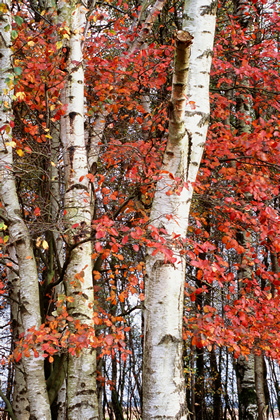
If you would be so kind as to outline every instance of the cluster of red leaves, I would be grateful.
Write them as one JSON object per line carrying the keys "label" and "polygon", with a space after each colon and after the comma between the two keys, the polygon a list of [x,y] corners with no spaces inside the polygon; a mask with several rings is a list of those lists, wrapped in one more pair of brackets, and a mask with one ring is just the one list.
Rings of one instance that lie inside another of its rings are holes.
{"label": "cluster of red leaves", "polygon": [[[271,255],[278,257],[280,242],[278,207],[279,183],[279,91],[279,67],[275,34],[280,28],[279,17],[269,1],[269,13],[264,15],[252,1],[252,14],[256,17],[249,30],[241,26],[237,19],[220,5],[212,71],[211,94],[212,113],[208,141],[192,208],[188,244],[181,238],[172,238],[187,257],[190,266],[186,292],[187,299],[185,339],[191,338],[193,346],[225,345],[237,354],[246,354],[253,349],[279,358],[277,351],[279,331],[278,303],[279,274],[271,267]],[[92,225],[94,248],[93,261],[102,260],[102,269],[93,270],[97,303],[93,317],[97,330],[70,318],[65,303],[59,307],[59,316],[49,316],[39,330],[32,329],[22,338],[15,352],[15,359],[19,361],[22,352],[28,356],[30,349],[52,359],[54,354],[66,351],[77,355],[84,346],[102,347],[103,354],[112,354],[118,349],[126,352],[124,342],[126,327],[123,317],[109,312],[117,305],[121,306],[133,294],[143,301],[143,250],[148,247],[165,255],[167,261],[175,261],[164,231],[156,229],[149,222],[149,209],[158,177],[167,134],[167,105],[173,45],[161,45],[153,41],[143,50],[130,54],[129,49],[138,34],[128,27],[125,16],[115,18],[103,8],[91,17],[91,33],[85,45],[86,109],[87,125],[95,128],[95,115],[104,116],[105,128],[100,144],[100,157],[95,174],[83,174],[95,185],[96,213]],[[51,26],[44,20],[30,25],[30,18],[21,12],[22,23],[15,29],[21,34],[14,41],[16,75],[13,130],[18,163],[31,162],[31,166],[50,167],[50,124],[57,122],[66,111],[60,100],[60,92],[67,75],[67,49],[63,47],[63,41],[68,35],[65,25]],[[34,223],[44,223],[46,198],[41,196],[42,185],[31,180],[27,177],[23,198],[25,215]],[[251,272],[250,278],[242,277],[242,285],[237,274],[249,265]],[[240,101],[248,105],[252,112],[246,114],[238,108]],[[239,240],[240,232],[246,232],[249,245]],[[143,99],[149,93],[150,108],[144,107]],[[240,131],[240,121],[251,129]],[[180,193],[181,184],[178,179],[178,189],[169,193]]]}
{"label": "cluster of red leaves", "polygon": [[271,5],[270,13],[264,13],[268,5],[264,1],[262,6],[252,4],[253,18],[249,26],[243,27],[237,17],[221,10],[218,24],[212,71],[211,94],[212,114],[205,154],[196,188],[197,198],[194,202],[189,233],[191,240],[189,279],[186,291],[191,303],[187,305],[185,321],[186,325],[185,336],[197,347],[218,345],[228,347],[236,355],[262,352],[276,359],[280,357],[278,349],[280,328],[279,319],[279,244],[280,226],[278,197],[279,193],[279,173],[280,163],[278,150],[280,146],[279,123],[279,63],[274,29],[280,26],[279,16],[275,11],[276,4]]}
{"label": "cluster of red leaves", "polygon": [[[67,351],[76,355],[85,346],[100,347],[103,354],[113,354],[120,349],[125,359],[127,352],[124,341],[128,328],[123,317],[109,312],[117,303],[121,308],[131,294],[137,296],[138,302],[144,299],[143,288],[143,248],[150,245],[157,252],[165,252],[167,260],[172,256],[160,232],[148,224],[148,207],[152,200],[155,182],[165,144],[167,99],[162,101],[170,89],[165,85],[170,74],[173,45],[148,44],[146,49],[130,53],[130,46],[138,36],[136,28],[131,32],[126,19],[112,16],[104,10],[95,12],[91,18],[91,30],[84,48],[85,88],[87,103],[86,115],[87,123],[94,128],[96,115],[104,115],[106,122],[104,134],[105,142],[100,144],[100,166],[96,174],[85,174],[94,185],[96,200],[96,216],[92,223],[93,261],[102,260],[102,267],[93,271],[96,305],[93,314],[95,329],[72,318],[67,311],[67,302],[71,297],[51,302],[57,309],[51,314],[44,314],[46,320],[38,330],[32,328],[19,337],[18,345],[14,353],[15,360],[19,361],[22,355],[28,356],[32,350],[36,356],[42,355],[52,362],[54,355]],[[63,41],[69,37],[69,29],[63,24],[54,25],[49,23],[48,16],[38,22],[32,21],[29,14],[23,10],[14,18],[14,65],[16,74],[13,106],[15,119],[6,130],[13,128],[16,163],[23,175],[21,196],[24,216],[33,234],[41,239],[35,243],[40,252],[38,256],[39,278],[44,292],[48,269],[47,262],[51,251],[44,237],[50,221],[48,185],[49,169],[53,163],[50,159],[51,129],[67,111],[61,101],[60,94],[67,76],[67,51]],[[150,112],[143,104],[143,98],[153,88]],[[82,273],[77,273],[73,282],[82,281]],[[106,20],[107,29],[100,31],[100,23]],[[79,234],[79,225],[71,228]],[[67,240],[67,235],[62,233],[62,240]],[[6,256],[3,260],[9,265]]]}
{"label": "cluster of red leaves", "polygon": [[[23,356],[28,357],[32,351],[36,357],[41,357],[48,358],[49,362],[53,362],[53,356],[67,352],[73,355],[78,356],[83,348],[101,348],[101,355],[114,355],[117,351],[121,350],[123,360],[125,360],[127,355],[130,351],[126,349],[125,338],[125,332],[131,328],[123,325],[124,321],[123,317],[114,317],[98,307],[98,312],[93,312],[93,319],[96,327],[110,332],[96,334],[96,329],[86,323],[82,323],[81,321],[69,316],[65,302],[59,300],[57,307],[59,313],[52,316],[48,316],[46,322],[40,326],[39,330],[33,327],[29,329],[27,333],[20,334],[18,342],[13,354],[13,358],[17,363]],[[69,297],[64,298],[69,301]],[[120,325],[116,326],[117,321]]]}

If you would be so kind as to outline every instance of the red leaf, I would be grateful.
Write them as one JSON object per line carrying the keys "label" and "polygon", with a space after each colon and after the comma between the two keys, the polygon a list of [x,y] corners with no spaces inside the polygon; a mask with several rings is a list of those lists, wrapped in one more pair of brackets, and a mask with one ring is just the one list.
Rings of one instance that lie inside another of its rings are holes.
{"label": "red leaf", "polygon": [[105,336],[104,340],[106,344],[110,346],[112,345],[114,340],[113,336],[109,334],[110,335]]}
{"label": "red leaf", "polygon": [[103,247],[101,243],[100,242],[96,242],[95,244],[95,248],[97,252],[102,252],[103,251]]}
{"label": "red leaf", "polygon": [[34,211],[33,212],[35,216],[40,216],[41,212],[39,207],[35,207]]}

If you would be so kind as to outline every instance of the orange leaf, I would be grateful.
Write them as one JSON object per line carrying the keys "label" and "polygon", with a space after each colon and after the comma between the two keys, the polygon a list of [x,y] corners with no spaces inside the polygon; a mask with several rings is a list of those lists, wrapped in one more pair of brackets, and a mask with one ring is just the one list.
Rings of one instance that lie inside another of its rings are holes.
{"label": "orange leaf", "polygon": [[40,216],[41,212],[39,207],[37,207],[33,210],[35,211],[33,212],[35,216]]}

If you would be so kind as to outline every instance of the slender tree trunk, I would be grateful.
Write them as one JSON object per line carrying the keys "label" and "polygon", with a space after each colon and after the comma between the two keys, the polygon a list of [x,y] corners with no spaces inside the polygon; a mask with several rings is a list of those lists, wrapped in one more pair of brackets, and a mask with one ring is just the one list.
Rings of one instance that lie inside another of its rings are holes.
{"label": "slender tree trunk", "polygon": [[[237,386],[239,406],[239,420],[258,420],[258,411],[256,390],[255,383],[255,358],[254,354],[249,354],[248,359],[244,356],[240,356],[236,361],[235,365],[237,380]],[[244,286],[243,280],[252,278],[252,270],[250,264],[248,264],[250,257],[251,235],[247,236],[247,232],[239,232],[237,236],[238,241],[247,251],[248,255],[245,254],[240,256],[240,267],[238,274],[238,281],[239,285]],[[240,132],[242,132],[243,123],[244,125],[243,130],[249,130],[242,120],[240,122]],[[243,104],[241,101],[240,104],[243,110]]]}
{"label": "slender tree trunk", "polygon": [[[50,167],[50,212],[52,228],[50,246],[53,250],[52,255],[50,255],[49,267],[53,266],[54,280],[58,281],[65,259],[65,249],[62,234],[62,225],[63,227],[62,213],[64,186],[62,175],[62,170],[59,165],[59,157],[61,156],[62,150],[60,139],[60,127],[58,123],[52,123],[50,127],[52,140],[51,147],[51,160],[53,164]],[[60,420],[65,420],[66,416],[66,381],[67,371],[65,359],[64,359],[60,361],[59,381],[63,383],[58,391],[57,388],[57,380],[56,373],[53,371],[50,378],[48,378],[48,393],[49,393],[53,419]],[[53,292],[52,291],[54,302],[59,294],[65,294],[65,285],[61,283],[56,286]],[[54,377],[55,384],[52,383]],[[56,359],[60,357],[57,355]]]}
{"label": "slender tree trunk", "polygon": [[86,9],[76,0],[63,5],[63,12],[67,24],[70,29],[68,75],[64,95],[64,102],[67,106],[67,114],[61,119],[61,137],[64,148],[65,176],[65,190],[64,205],[65,213],[64,222],[67,234],[65,234],[68,249],[66,251],[70,255],[65,277],[66,294],[73,297],[73,302],[69,303],[68,310],[70,315],[75,321],[68,326],[74,331],[75,322],[85,326],[89,335],[87,346],[80,351],[79,357],[73,355],[69,355],[66,396],[67,408],[67,420],[73,420],[78,418],[91,419],[98,419],[98,407],[96,391],[96,351],[90,344],[90,336],[94,336],[94,326],[92,318],[92,309],[94,302],[92,276],[92,247],[90,238],[91,232],[91,225],[93,210],[91,200],[91,188],[88,177],[88,164],[86,143],[84,129],[84,74],[83,67],[82,34],[85,23],[85,17]]}
{"label": "slender tree trunk", "polygon": [[[185,262],[183,258],[175,265],[171,262],[166,263],[163,254],[153,255],[150,250],[146,262],[146,290],[144,336],[143,396],[143,420],[170,418],[187,419],[182,361],[182,330],[183,296],[185,274]],[[181,158],[182,147],[186,146],[186,139],[184,123],[184,115],[186,98],[187,74],[191,37],[188,32],[178,32],[173,83],[173,91],[171,103],[172,113],[170,119],[169,138],[163,164],[163,175],[158,184],[151,214],[151,221],[154,225],[160,223],[158,227],[166,228],[171,238],[174,231],[184,236],[185,231],[179,227],[175,230],[174,221],[169,225],[165,226],[167,219],[163,216],[173,214],[187,220],[188,208],[186,197],[187,189],[179,196],[169,196],[165,193],[170,189],[168,173],[171,173],[185,180],[184,165]]]}
{"label": "slender tree trunk", "polygon": [[255,355],[255,378],[256,390],[258,409],[258,420],[267,420],[268,418],[268,405],[266,389],[266,370],[265,361],[263,355]]}
{"label": "slender tree trunk", "polygon": [[[174,259],[167,261],[162,253],[156,253],[149,249],[146,261],[146,289],[144,339],[143,386],[143,420],[168,419],[186,420],[189,416],[187,412],[185,397],[185,387],[182,363],[182,326],[185,273],[185,260],[180,254],[180,246],[174,243],[174,237],[185,238],[188,224],[189,207],[192,196],[192,183],[196,178],[206,138],[209,116],[209,77],[213,44],[215,25],[215,8],[210,1],[195,0],[187,2],[184,12],[186,19],[184,23],[184,31],[178,33],[170,111],[169,136],[162,166],[161,178],[158,182],[151,213],[151,224],[166,232],[165,238],[173,252]],[[173,192],[178,189],[178,178],[183,189],[179,195]],[[191,57],[189,61],[190,45],[192,37],[194,38],[191,50]],[[186,106],[186,96],[189,100]]]}
{"label": "slender tree trunk", "polygon": [[[247,359],[243,356],[239,357],[235,365],[237,377],[237,386],[239,406],[239,420],[254,420],[259,419],[258,397],[256,387],[261,387],[260,382],[260,376],[255,374],[256,361],[256,357],[264,358],[261,356],[257,356],[250,354]],[[252,111],[250,105],[250,98],[242,93],[236,98],[237,124],[238,134],[251,133],[251,127]],[[242,280],[252,278],[252,266],[248,263],[250,259],[250,248],[252,245],[252,238],[250,234],[248,237],[248,232],[242,231],[237,236],[239,243],[247,250],[247,254],[241,256],[240,267],[242,267],[239,271],[238,275],[239,279],[239,283],[242,287],[243,283]],[[250,3],[246,0],[234,0],[234,12],[241,27],[245,32],[250,23],[251,19],[248,12],[250,9]],[[247,193],[247,197],[250,201],[251,196]],[[239,61],[235,64],[239,65]],[[258,364],[262,363],[258,360]],[[243,82],[246,84],[246,80]]]}
{"label": "slender tree trunk", "polygon": [[[22,218],[13,171],[12,136],[12,127],[11,123],[12,117],[10,93],[13,79],[10,46],[11,45],[10,34],[11,26],[10,5],[10,1],[4,1],[4,7],[0,22],[0,66],[1,70],[0,79],[0,126],[4,128],[1,134],[0,141],[0,197],[9,229],[9,244],[13,245],[17,258],[20,288],[20,318],[22,322],[22,328],[26,334],[31,327],[39,328],[41,324],[38,279],[37,267],[27,227]],[[30,405],[30,418],[35,420],[50,420],[51,418],[48,398],[44,375],[44,360],[42,356],[35,358],[32,351],[28,354],[23,354],[23,365],[27,388],[28,398]]]}
{"label": "slender tree trunk", "polygon": [[221,398],[222,388],[221,373],[220,366],[218,366],[216,358],[215,350],[213,348],[210,352],[210,365],[211,373],[213,384],[213,393],[214,391],[213,399],[213,416],[215,420],[219,420],[222,419],[222,402]]}
{"label": "slender tree trunk", "polygon": [[196,420],[205,420],[206,413],[205,394],[205,369],[204,348],[200,349],[196,347],[196,373],[195,377],[196,381],[195,386],[195,416]]}
{"label": "slender tree trunk", "polygon": [[257,398],[256,393],[255,383],[254,366],[254,355],[250,354],[246,360],[245,356],[240,356],[236,365],[237,385],[239,405],[239,420],[257,420],[258,418]]}
{"label": "slender tree trunk", "polygon": [[[12,245],[9,250],[9,255],[15,263],[13,264],[12,269],[9,269],[8,274],[8,279],[11,290],[10,292],[11,302],[11,313],[12,327],[13,341],[17,342],[21,333],[23,332],[22,323],[20,312],[20,308],[18,303],[20,300],[20,280],[17,274],[18,266],[16,263],[17,259],[14,247]],[[30,407],[28,399],[26,382],[22,360],[18,361],[20,362],[14,364],[14,375],[13,398],[12,405],[14,413],[18,420],[24,420],[28,418],[30,411]]]}

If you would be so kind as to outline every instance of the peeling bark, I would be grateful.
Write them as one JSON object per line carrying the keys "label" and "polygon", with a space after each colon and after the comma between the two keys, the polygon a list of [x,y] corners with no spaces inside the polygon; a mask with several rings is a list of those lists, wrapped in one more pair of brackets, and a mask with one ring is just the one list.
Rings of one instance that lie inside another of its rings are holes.
{"label": "peeling bark", "polygon": [[[185,17],[184,30],[177,34],[177,43],[170,109],[169,136],[162,166],[161,178],[158,182],[151,212],[151,224],[166,231],[166,237],[176,261],[166,261],[162,254],[153,255],[149,249],[146,261],[146,287],[144,339],[143,392],[143,420],[164,419],[172,419],[185,420],[189,417],[185,400],[185,387],[182,363],[182,327],[185,274],[185,259],[180,254],[180,245],[174,243],[174,235],[184,239],[186,235],[190,205],[193,189],[192,184],[196,178],[206,138],[209,116],[209,77],[211,62],[211,55],[208,51],[212,52],[215,27],[215,6],[211,7],[212,1],[193,0],[186,3],[184,13]],[[166,193],[178,187],[175,180],[180,178],[183,188],[179,195]]]}
{"label": "peeling bark", "polygon": [[[185,400],[184,379],[182,365],[182,328],[183,296],[185,273],[185,263],[182,258],[174,264],[166,263],[162,254],[153,255],[150,249],[146,261],[146,295],[144,317],[144,354],[143,377],[143,419],[187,419],[187,410]],[[187,71],[189,64],[189,55],[192,38],[188,32],[180,31],[177,35],[177,42],[173,83],[169,129],[169,137],[163,162],[162,178],[158,182],[151,214],[151,221],[153,225],[165,228],[170,236],[175,232],[183,236],[187,221],[188,207],[186,196],[189,192],[184,189],[184,194],[167,196],[166,192],[170,189],[170,173],[185,180],[184,165],[181,155],[187,141],[185,133],[184,114],[186,100],[187,78]],[[171,214],[176,217],[171,223],[165,216]],[[186,221],[183,225],[176,222],[182,218]]]}

